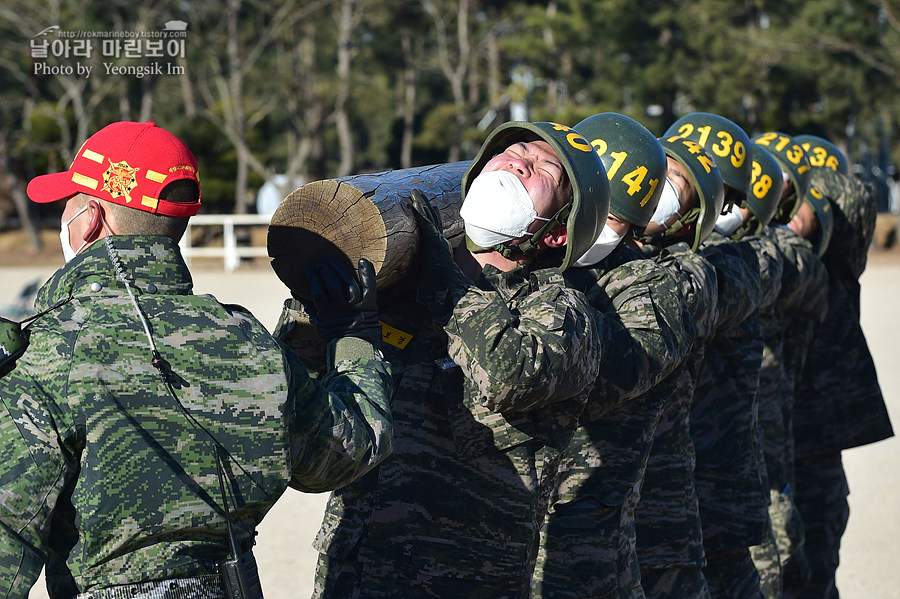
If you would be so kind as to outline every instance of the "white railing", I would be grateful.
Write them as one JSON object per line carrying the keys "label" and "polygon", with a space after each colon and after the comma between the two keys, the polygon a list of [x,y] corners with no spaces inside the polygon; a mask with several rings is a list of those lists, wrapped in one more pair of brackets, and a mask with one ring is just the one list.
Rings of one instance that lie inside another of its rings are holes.
{"label": "white railing", "polygon": [[[272,216],[252,214],[238,215],[211,215],[207,214],[194,216],[190,218],[187,229],[179,244],[185,261],[190,265],[191,257],[220,257],[224,259],[224,266],[227,271],[233,271],[239,266],[241,258],[248,257],[267,257],[267,247],[251,246],[238,246],[234,230],[235,225],[268,225]],[[223,246],[205,247],[194,247],[191,243],[191,229],[195,226],[223,226]]]}

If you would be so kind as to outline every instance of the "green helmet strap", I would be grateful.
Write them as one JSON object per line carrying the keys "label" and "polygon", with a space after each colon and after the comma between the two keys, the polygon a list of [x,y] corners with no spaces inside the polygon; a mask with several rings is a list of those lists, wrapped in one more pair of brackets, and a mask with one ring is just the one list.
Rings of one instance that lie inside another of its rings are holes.
{"label": "green helmet strap", "polygon": [[701,208],[696,206],[689,209],[664,231],[650,235],[635,235],[635,237],[651,243],[657,240],[673,237],[678,232],[687,226],[697,221],[701,213]]}
{"label": "green helmet strap", "polygon": [[475,253],[490,251],[496,251],[508,259],[513,259],[524,257],[533,260],[540,247],[540,243],[544,236],[558,226],[566,227],[568,219],[572,206],[571,202],[562,207],[537,231],[533,233],[529,239],[518,245],[500,244],[490,248],[485,248],[474,243],[466,236],[466,248]]}
{"label": "green helmet strap", "polygon": [[759,229],[759,219],[752,213],[745,223],[734,232],[730,237],[733,240],[739,240],[749,234],[752,234]]}
{"label": "green helmet strap", "polygon": [[795,210],[795,206],[798,206],[796,189],[779,203],[773,216],[772,221],[781,224],[786,224],[790,219],[787,217]]}
{"label": "green helmet strap", "polygon": [[486,247],[478,245],[467,236],[465,238],[466,247],[470,252],[475,253],[482,253],[491,251],[495,251],[497,246],[491,247]]}
{"label": "green helmet strap", "polygon": [[700,216],[701,210],[699,206],[694,206],[687,211],[674,223],[664,232],[664,236],[672,236],[686,226],[696,222]]}

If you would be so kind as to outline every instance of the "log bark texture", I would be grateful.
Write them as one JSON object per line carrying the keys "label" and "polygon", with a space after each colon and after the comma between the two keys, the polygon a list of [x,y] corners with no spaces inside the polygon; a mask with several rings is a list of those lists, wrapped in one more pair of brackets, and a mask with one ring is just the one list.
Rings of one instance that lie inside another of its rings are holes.
{"label": "log bark texture", "polygon": [[440,212],[443,234],[454,247],[464,239],[463,222],[459,215],[461,204],[461,181],[469,162],[455,162],[444,164],[357,175],[308,183],[295,190],[284,199],[274,213],[268,229],[267,250],[276,273],[295,295],[307,297],[304,270],[308,264],[329,257],[345,260],[355,269],[359,258],[366,258],[374,264],[379,288],[384,289],[399,281],[409,270],[415,259],[419,231],[409,199],[413,189],[419,189]]}

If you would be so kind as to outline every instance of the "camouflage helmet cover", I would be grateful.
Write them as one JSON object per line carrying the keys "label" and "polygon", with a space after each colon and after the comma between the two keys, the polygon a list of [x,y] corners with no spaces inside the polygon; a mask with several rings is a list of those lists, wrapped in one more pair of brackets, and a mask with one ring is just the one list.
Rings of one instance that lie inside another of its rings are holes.
{"label": "camouflage helmet cover", "polygon": [[566,222],[568,237],[565,254],[560,268],[564,270],[572,266],[594,243],[606,222],[609,208],[609,185],[602,162],[584,137],[571,128],[557,123],[512,121],[500,125],[490,133],[464,175],[462,181],[462,194],[464,198],[473,181],[490,159],[506,150],[509,146],[516,143],[542,140],[548,143],[557,155],[572,185],[573,196]]}
{"label": "camouflage helmet cover", "polygon": [[617,217],[642,229],[648,224],[658,204],[666,174],[667,166],[665,154],[656,137],[640,123],[622,114],[608,112],[594,115],[583,120],[574,126],[575,130],[582,134],[595,149],[605,168],[610,187],[610,213]]}
{"label": "camouflage helmet cover", "polygon": [[724,202],[724,185],[721,173],[711,155],[695,142],[679,136],[667,137],[660,138],[660,143],[666,155],[673,158],[686,169],[699,196],[699,208],[695,218],[691,211],[686,212],[679,221],[697,222],[690,244],[695,251],[714,229],[716,220],[722,211]]}

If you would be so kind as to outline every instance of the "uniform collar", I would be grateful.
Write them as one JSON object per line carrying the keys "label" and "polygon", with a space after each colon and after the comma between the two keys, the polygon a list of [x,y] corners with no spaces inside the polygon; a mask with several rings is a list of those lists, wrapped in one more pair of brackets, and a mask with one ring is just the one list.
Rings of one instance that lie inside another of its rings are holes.
{"label": "uniform collar", "polygon": [[143,292],[174,294],[190,294],[193,286],[191,275],[181,255],[177,242],[170,238],[161,236],[121,236],[117,235],[98,240],[57,271],[39,291],[35,301],[36,310],[41,311],[77,295],[87,294],[92,285],[96,283],[105,288],[124,288],[121,278],[116,276],[116,269],[130,276],[133,289]]}

